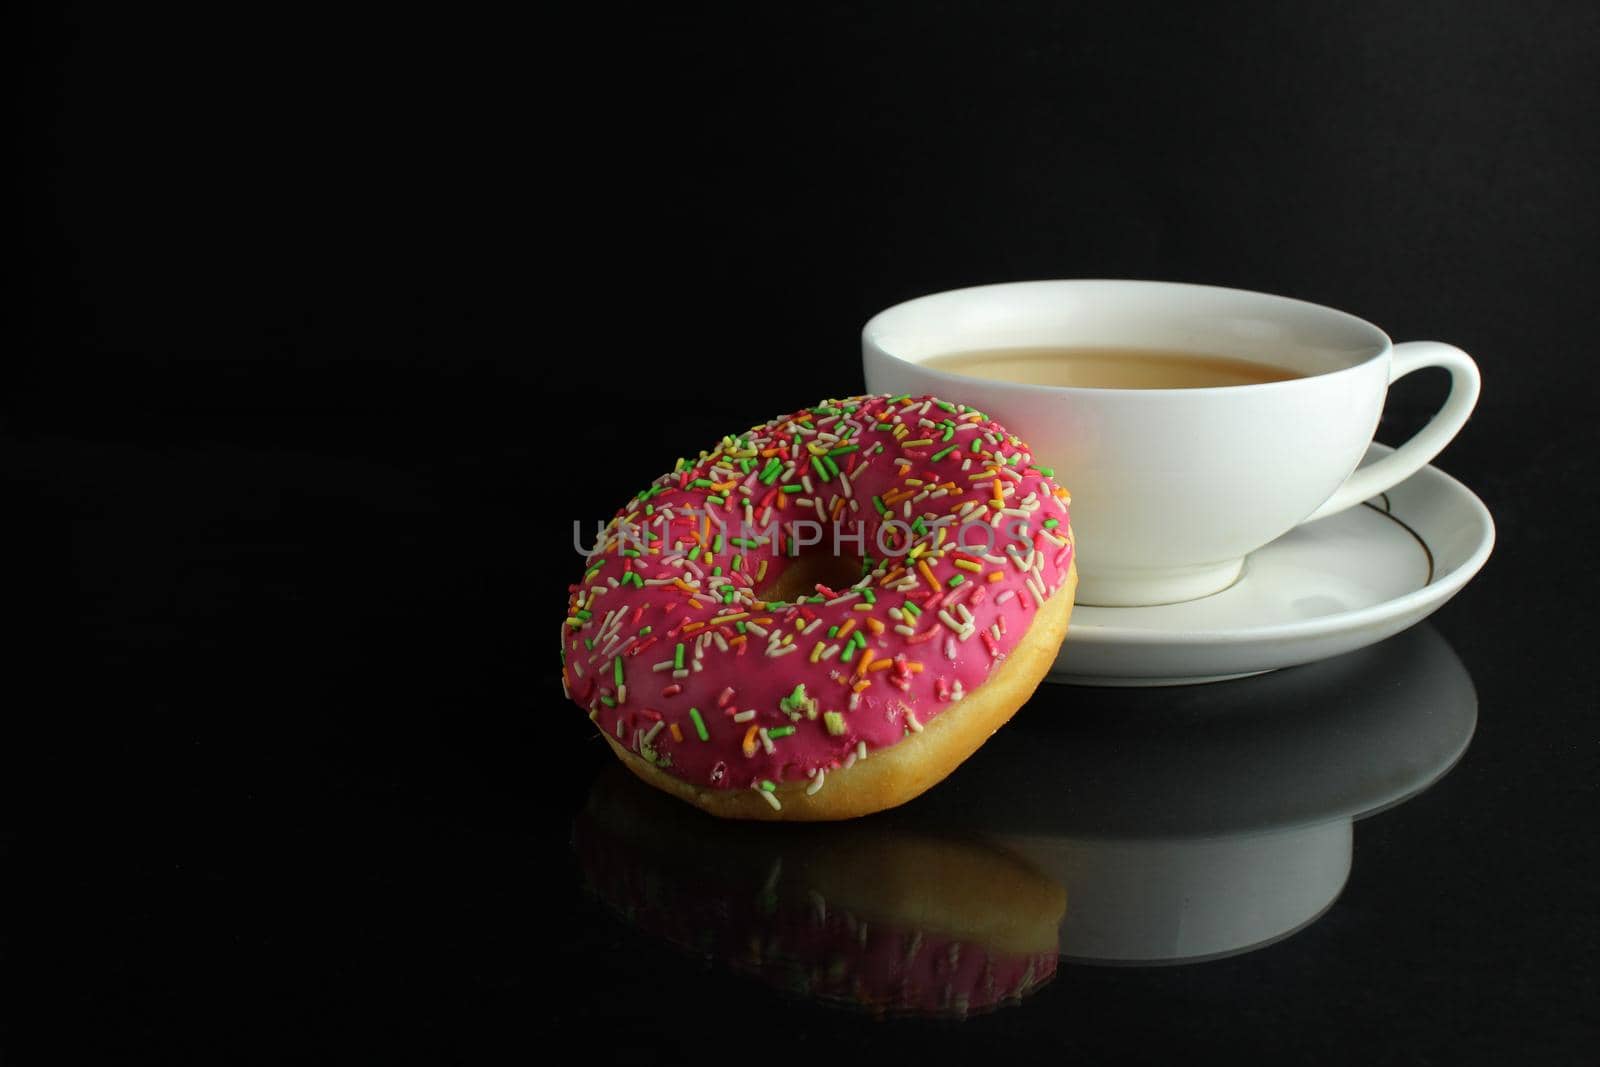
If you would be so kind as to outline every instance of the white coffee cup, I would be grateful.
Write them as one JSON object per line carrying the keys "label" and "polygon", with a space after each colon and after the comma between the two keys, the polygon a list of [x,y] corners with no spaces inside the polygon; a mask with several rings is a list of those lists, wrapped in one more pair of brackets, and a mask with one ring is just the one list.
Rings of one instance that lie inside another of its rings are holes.
{"label": "white coffee cup", "polygon": [[[1380,328],[1344,312],[1284,297],[1232,289],[1151,281],[1065,280],[989,285],[929,295],[888,308],[868,320],[861,335],[866,383],[871,392],[931,394],[977,406],[1021,437],[1072,493],[1071,516],[1077,541],[1080,603],[1109,607],[1170,603],[1211,595],[1237,581],[1247,555],[1295,527],[1366,501],[1415,473],[1441,451],[1467,421],[1481,389],[1477,365],[1460,349],[1436,342],[1393,343]],[[1223,355],[1273,365],[1303,376],[1288,380],[1211,388],[1133,389],[1042,386],[948,374],[922,365],[929,357],[965,351],[1038,346],[1101,346]],[[1450,396],[1430,423],[1391,455],[1356,471],[1376,430],[1390,381],[1431,365],[1450,371]]]}

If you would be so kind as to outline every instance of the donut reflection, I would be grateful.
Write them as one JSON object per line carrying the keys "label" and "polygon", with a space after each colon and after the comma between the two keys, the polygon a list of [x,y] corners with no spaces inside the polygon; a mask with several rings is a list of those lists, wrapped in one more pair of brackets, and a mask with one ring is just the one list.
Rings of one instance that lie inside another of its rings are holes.
{"label": "donut reflection", "polygon": [[1055,974],[1057,931],[1067,906],[1063,887],[999,845],[976,837],[931,835],[869,823],[781,826],[719,822],[635,781],[624,769],[614,766],[603,772],[575,826],[575,844],[589,889],[636,929],[794,994],[881,1015],[963,1016],[1020,1000]]}
{"label": "donut reflection", "polygon": [[841,825],[751,825],[717,821],[644,787],[616,767],[601,774],[575,827],[575,845],[591,891],[640,931],[797,995],[872,1012],[960,1017],[1023,1001],[1056,974],[1059,961],[1125,965],[1193,962],[1257,949],[1292,935],[1334,906],[1351,870],[1355,820],[1395,807],[1437,781],[1464,755],[1476,724],[1476,692],[1461,661],[1431,626],[1423,625],[1374,647],[1306,667],[1215,685],[1155,690],[1042,689],[1022,712],[941,786],[896,811]]}

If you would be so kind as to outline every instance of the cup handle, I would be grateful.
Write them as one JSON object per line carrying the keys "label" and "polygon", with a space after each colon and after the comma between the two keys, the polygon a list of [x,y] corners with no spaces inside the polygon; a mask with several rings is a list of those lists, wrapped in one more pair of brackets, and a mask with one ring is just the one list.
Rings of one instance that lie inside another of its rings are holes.
{"label": "cup handle", "polygon": [[1389,382],[1426,367],[1443,367],[1451,374],[1451,390],[1440,410],[1421,431],[1389,455],[1354,472],[1334,494],[1302,522],[1311,522],[1344,510],[1378,495],[1414,474],[1435,457],[1460,431],[1475,407],[1481,388],[1478,367],[1469,355],[1454,346],[1437,342],[1421,341],[1395,344],[1391,362]]}

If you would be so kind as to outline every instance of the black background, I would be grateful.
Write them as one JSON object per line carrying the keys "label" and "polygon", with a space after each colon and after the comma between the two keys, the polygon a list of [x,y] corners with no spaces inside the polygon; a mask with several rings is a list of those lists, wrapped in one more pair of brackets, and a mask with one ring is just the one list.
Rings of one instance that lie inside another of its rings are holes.
{"label": "black background", "polygon": [[[487,14],[453,8],[51,6],[34,9],[20,69],[23,307],[3,375],[18,594],[48,606],[32,629],[51,666],[48,709],[73,737],[47,764],[83,815],[82,949],[100,962],[73,983],[91,1037],[114,1059],[217,1057],[238,1062],[341,1044],[362,1058],[531,1051],[567,1026],[636,1057],[728,1056],[711,1021],[777,1010],[732,979],[705,978],[706,1017],[665,1022],[640,1006],[678,982],[675,957],[634,943],[577,894],[566,829],[603,754],[558,693],[553,626],[574,569],[569,522],[602,518],[674,459],[737,427],[861,386],[856,334],[868,314],[900,299],[958,285],[1039,277],[1150,277],[1262,289],[1346,308],[1404,339],[1446,339],[1476,356],[1486,381],[1478,415],[1437,463],[1475,489],[1495,513],[1500,542],[1488,569],[1435,620],[1474,675],[1483,708],[1478,740],[1455,775],[1358,842],[1357,874],[1338,909],[1298,938],[1239,960],[1154,972],[1095,972],[1056,982],[1038,1005],[957,1030],[889,1029],[793,1006],[750,1031],[799,1054],[1073,1050],[1138,1061],[1199,1049],[1281,1049],[1304,1061],[1489,1062],[1521,1050],[1554,1063],[1594,1036],[1593,790],[1596,766],[1593,306],[1599,275],[1600,10],[1581,3],[1122,5],[930,3]],[[1379,438],[1401,440],[1439,403],[1443,382],[1422,374],[1395,387]]]}

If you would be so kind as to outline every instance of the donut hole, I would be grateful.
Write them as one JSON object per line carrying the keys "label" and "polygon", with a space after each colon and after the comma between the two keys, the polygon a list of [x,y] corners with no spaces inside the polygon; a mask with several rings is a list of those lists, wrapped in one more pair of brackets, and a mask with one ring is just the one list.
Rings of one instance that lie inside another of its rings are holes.
{"label": "donut hole", "polygon": [[816,595],[819,584],[838,592],[861,580],[864,560],[859,556],[836,554],[824,543],[802,549],[801,555],[783,560],[783,566],[755,591],[759,600],[791,603],[802,597]]}

